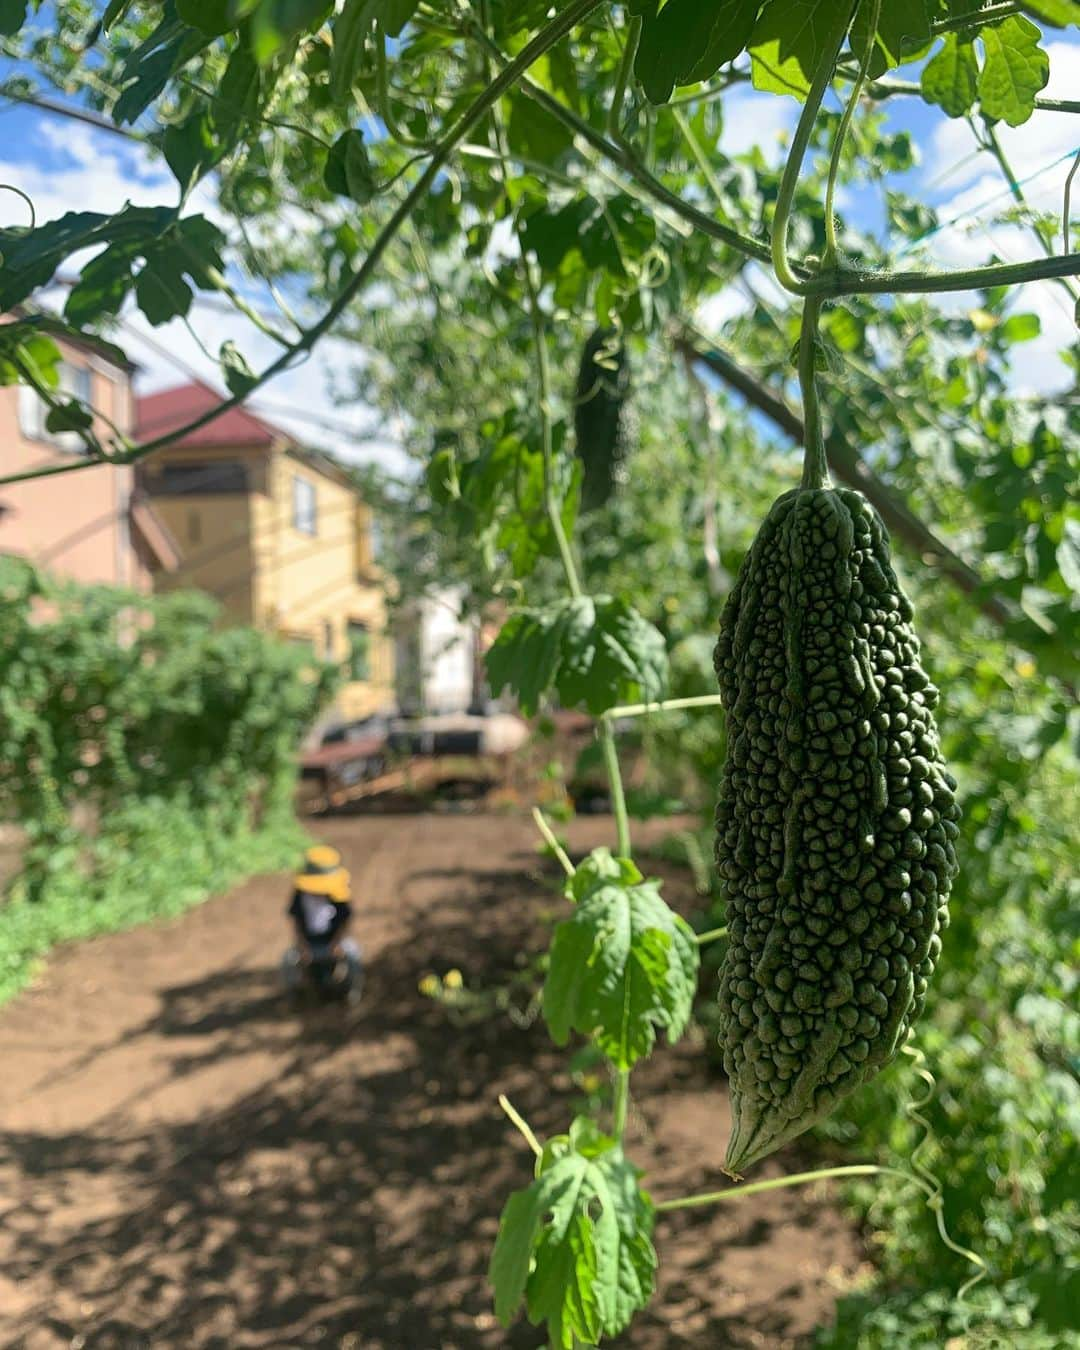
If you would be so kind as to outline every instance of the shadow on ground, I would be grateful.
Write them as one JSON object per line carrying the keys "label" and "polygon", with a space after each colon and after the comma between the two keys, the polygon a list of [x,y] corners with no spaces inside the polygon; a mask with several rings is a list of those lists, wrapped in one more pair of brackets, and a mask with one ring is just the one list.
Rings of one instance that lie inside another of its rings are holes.
{"label": "shadow on ground", "polygon": [[[16,1293],[7,1345],[94,1350],[330,1346],[368,1350],[457,1350],[540,1347],[543,1334],[522,1324],[506,1332],[494,1323],[485,1276],[499,1211],[508,1193],[529,1180],[531,1158],[493,1103],[505,1091],[541,1133],[564,1130],[572,1108],[565,1056],[552,1048],[541,1025],[521,1030],[503,1019],[457,1028],[416,990],[419,974],[459,966],[472,982],[502,979],[543,942],[553,897],[533,877],[534,856],[508,856],[505,842],[488,873],[433,866],[417,856],[399,878],[409,917],[373,955],[360,1007],[316,1009],[299,1017],[283,1004],[270,965],[245,965],[159,986],[155,1011],[105,1045],[67,1064],[72,1093],[93,1093],[94,1067],[125,1046],[150,1046],[168,1096],[148,1117],[143,1081],[99,1083],[112,1097],[110,1111],[84,1130],[14,1129],[3,1137],[4,1273]],[[771,1200],[755,1212],[683,1214],[659,1235],[664,1271],[663,1302],[633,1330],[634,1350],[797,1345],[832,1306],[831,1277],[858,1261],[853,1238],[831,1210],[797,1200]],[[635,1150],[664,1194],[714,1184],[727,1126],[726,1099],[692,1047],[662,1055],[644,1076]],[[230,1091],[232,1067],[261,1066],[251,1090]]]}

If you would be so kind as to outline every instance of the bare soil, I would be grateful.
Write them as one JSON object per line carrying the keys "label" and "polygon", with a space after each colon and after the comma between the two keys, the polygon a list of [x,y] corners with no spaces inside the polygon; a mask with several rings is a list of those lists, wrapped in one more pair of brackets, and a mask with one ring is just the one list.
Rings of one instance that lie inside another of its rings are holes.
{"label": "bare soil", "polygon": [[[423,973],[459,967],[470,985],[497,984],[544,944],[558,906],[536,854],[531,822],[515,815],[428,814],[324,821],[317,832],[343,850],[354,877],[369,978],[361,1005],[296,1014],[284,1002],[276,980],[289,878],[260,878],[171,922],[72,946],[55,954],[41,980],[0,1014],[0,1345],[27,1350],[235,1350],[324,1346],[358,1350],[539,1350],[545,1336],[522,1322],[506,1332],[494,1322],[484,1273],[507,1193],[529,1181],[531,1156],[495,1103],[505,1092],[541,1135],[566,1129],[575,1098],[565,1054],[552,1047],[541,1024],[521,1029],[503,1016],[460,1027],[416,988]],[[659,1223],[660,1287],[656,1304],[618,1344],[646,1350],[805,1346],[864,1262],[858,1239],[821,1189],[770,1193],[740,1204],[670,1216]],[[657,1198],[719,1188],[729,1117],[725,1088],[693,1037],[673,1051],[665,1047],[638,1075],[629,1145]],[[578,820],[567,831],[577,852],[610,838],[610,821]],[[790,1152],[759,1172],[768,1176],[806,1164]],[[692,909],[693,896],[675,881],[673,899]]]}

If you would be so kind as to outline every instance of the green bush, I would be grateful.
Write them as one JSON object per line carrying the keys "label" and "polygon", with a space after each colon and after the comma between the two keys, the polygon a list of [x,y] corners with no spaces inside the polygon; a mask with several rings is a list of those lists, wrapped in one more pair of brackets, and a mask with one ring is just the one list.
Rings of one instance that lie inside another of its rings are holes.
{"label": "green bush", "polygon": [[182,593],[154,600],[106,587],[85,588],[57,583],[24,562],[0,558],[0,818],[21,825],[26,837],[21,869],[9,885],[0,913],[0,1001],[25,984],[36,961],[57,943],[179,912],[248,873],[285,866],[302,840],[292,809],[297,743],[331,690],[333,675],[301,651],[249,629],[217,629],[218,606],[204,596]]}

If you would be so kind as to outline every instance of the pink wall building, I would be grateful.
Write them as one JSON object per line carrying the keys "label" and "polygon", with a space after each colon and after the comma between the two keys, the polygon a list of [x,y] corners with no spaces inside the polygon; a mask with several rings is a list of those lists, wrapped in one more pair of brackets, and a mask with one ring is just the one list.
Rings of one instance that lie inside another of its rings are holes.
{"label": "pink wall building", "polygon": [[[155,572],[175,570],[179,560],[175,544],[143,496],[136,489],[132,466],[99,465],[71,473],[0,487],[0,554],[18,554],[56,574],[84,584],[109,584],[149,593]],[[45,427],[46,406],[27,385],[0,387],[0,472],[4,475],[69,462],[86,454],[76,433],[50,433]],[[90,345],[60,340],[62,392],[88,403],[100,416],[96,431],[105,444],[111,437],[109,422],[127,435],[134,431],[135,403],[131,385],[132,367],[117,364]]]}

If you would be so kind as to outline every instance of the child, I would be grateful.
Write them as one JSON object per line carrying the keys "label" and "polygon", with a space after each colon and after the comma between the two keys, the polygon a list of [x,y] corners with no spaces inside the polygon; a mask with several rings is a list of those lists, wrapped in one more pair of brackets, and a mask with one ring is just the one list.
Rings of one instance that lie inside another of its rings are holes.
{"label": "child", "polygon": [[293,990],[298,988],[303,977],[302,967],[314,960],[321,960],[330,955],[343,958],[347,966],[350,989],[358,989],[361,970],[361,957],[358,945],[347,933],[352,915],[350,877],[337,850],[328,846],[316,846],[306,852],[302,869],[295,879],[295,887],[287,912],[292,922],[298,944],[286,951],[283,968],[286,984]]}

